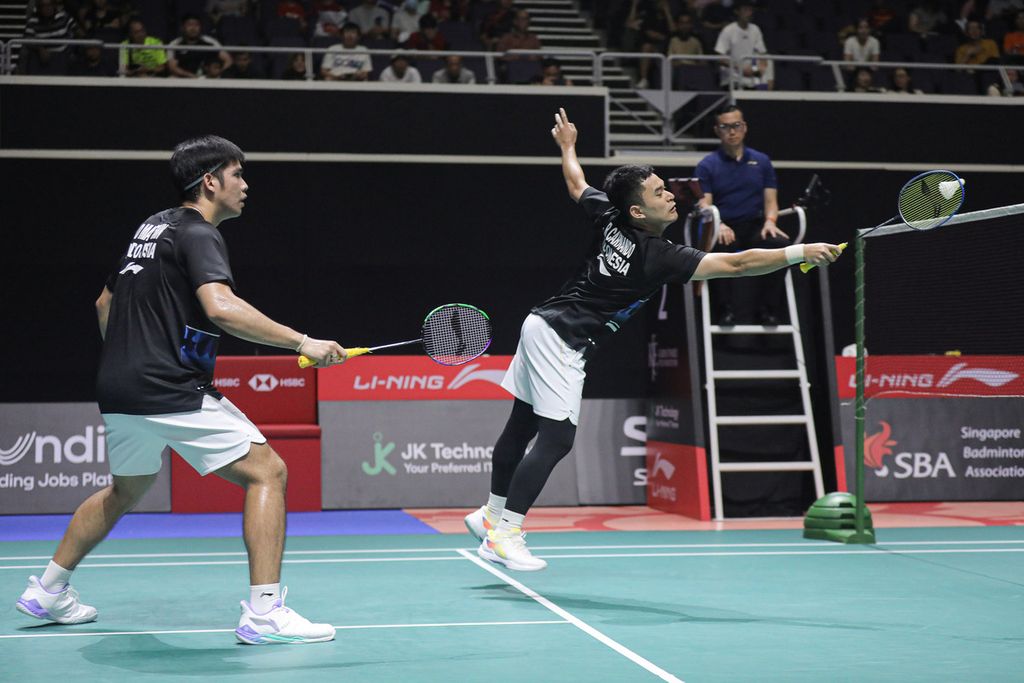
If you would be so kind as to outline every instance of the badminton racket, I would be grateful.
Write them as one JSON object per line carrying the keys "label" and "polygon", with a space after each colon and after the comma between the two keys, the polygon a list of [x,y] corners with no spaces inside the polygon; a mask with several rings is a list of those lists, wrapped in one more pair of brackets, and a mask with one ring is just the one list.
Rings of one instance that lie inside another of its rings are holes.
{"label": "badminton racket", "polygon": [[[385,349],[421,343],[427,355],[437,363],[450,366],[465,364],[482,355],[490,345],[492,338],[492,327],[490,319],[485,312],[471,305],[460,303],[450,303],[438,307],[428,313],[423,321],[420,338],[372,347],[357,347],[347,349],[347,357],[351,358]],[[317,362],[303,355],[298,358],[299,367],[306,368],[314,366]]]}
{"label": "badminton racket", "polygon": [[[944,224],[956,214],[962,205],[965,197],[965,180],[948,170],[936,170],[923,173],[909,180],[900,191],[898,199],[898,211],[897,215],[859,235],[862,238],[875,230],[899,220],[912,229],[922,231],[934,229]],[[804,262],[800,267],[801,272],[807,273],[816,266]],[[840,252],[847,247],[848,242],[839,244]]]}

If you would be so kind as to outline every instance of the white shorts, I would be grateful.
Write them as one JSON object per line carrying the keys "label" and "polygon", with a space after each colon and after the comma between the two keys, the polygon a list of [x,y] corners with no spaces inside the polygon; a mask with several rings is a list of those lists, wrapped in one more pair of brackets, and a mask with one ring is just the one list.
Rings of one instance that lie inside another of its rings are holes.
{"label": "white shorts", "polygon": [[510,366],[502,381],[502,387],[519,399],[531,405],[535,414],[547,418],[560,421],[568,418],[573,425],[578,425],[585,375],[583,352],[572,349],[541,317],[531,313],[524,321],[518,346]]}
{"label": "white shorts", "polygon": [[153,415],[134,415],[114,413],[103,414],[106,430],[107,456],[112,474],[120,476],[137,476],[154,474],[160,470],[162,452],[169,445],[201,475],[206,475],[246,455],[249,451],[252,443],[265,443],[266,439],[252,422],[226,398],[218,400],[206,394],[200,409],[190,412]]}

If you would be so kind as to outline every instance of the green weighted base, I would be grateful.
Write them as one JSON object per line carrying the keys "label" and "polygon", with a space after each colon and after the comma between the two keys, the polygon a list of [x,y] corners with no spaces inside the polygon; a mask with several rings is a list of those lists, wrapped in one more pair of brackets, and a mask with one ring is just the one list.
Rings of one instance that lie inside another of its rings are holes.
{"label": "green weighted base", "polygon": [[804,520],[804,538],[846,543],[875,544],[875,536],[869,508],[864,507],[863,530],[858,532],[856,526],[856,497],[851,494],[842,492],[832,492],[819,499],[810,507]]}

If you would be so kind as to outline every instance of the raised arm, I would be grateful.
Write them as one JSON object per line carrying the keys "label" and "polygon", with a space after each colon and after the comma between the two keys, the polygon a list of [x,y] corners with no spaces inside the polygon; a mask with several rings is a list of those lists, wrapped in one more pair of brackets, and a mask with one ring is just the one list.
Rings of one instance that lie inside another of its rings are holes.
{"label": "raised arm", "polygon": [[734,253],[724,253],[718,252],[706,254],[698,265],[692,280],[705,280],[719,278],[732,278],[767,274],[795,264],[806,262],[816,266],[824,266],[835,261],[841,252],[838,245],[826,243],[792,245],[779,249],[750,249]]}
{"label": "raised arm", "polygon": [[563,174],[569,193],[573,200],[578,202],[585,189],[588,187],[583,170],[578,160],[575,149],[575,144],[577,137],[576,127],[569,121],[564,108],[560,108],[559,113],[555,113],[555,124],[551,132],[552,136],[561,149]]}
{"label": "raised arm", "polygon": [[219,327],[236,337],[265,345],[297,351],[316,361],[318,366],[322,367],[344,361],[347,357],[346,350],[334,341],[313,339],[271,319],[234,293],[229,286],[221,282],[211,282],[198,287],[196,294],[207,317]]}

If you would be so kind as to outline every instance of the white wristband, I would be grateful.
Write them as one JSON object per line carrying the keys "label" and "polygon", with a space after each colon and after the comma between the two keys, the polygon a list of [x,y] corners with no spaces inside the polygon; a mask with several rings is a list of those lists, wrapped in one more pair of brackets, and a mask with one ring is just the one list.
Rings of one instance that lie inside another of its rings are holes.
{"label": "white wristband", "polygon": [[308,339],[308,335],[304,334],[302,339],[299,344],[295,347],[295,351],[297,352],[301,352],[301,349],[303,345]]}
{"label": "white wristband", "polygon": [[788,245],[784,250],[787,262],[791,265],[798,264],[804,262],[804,246],[801,244]]}

